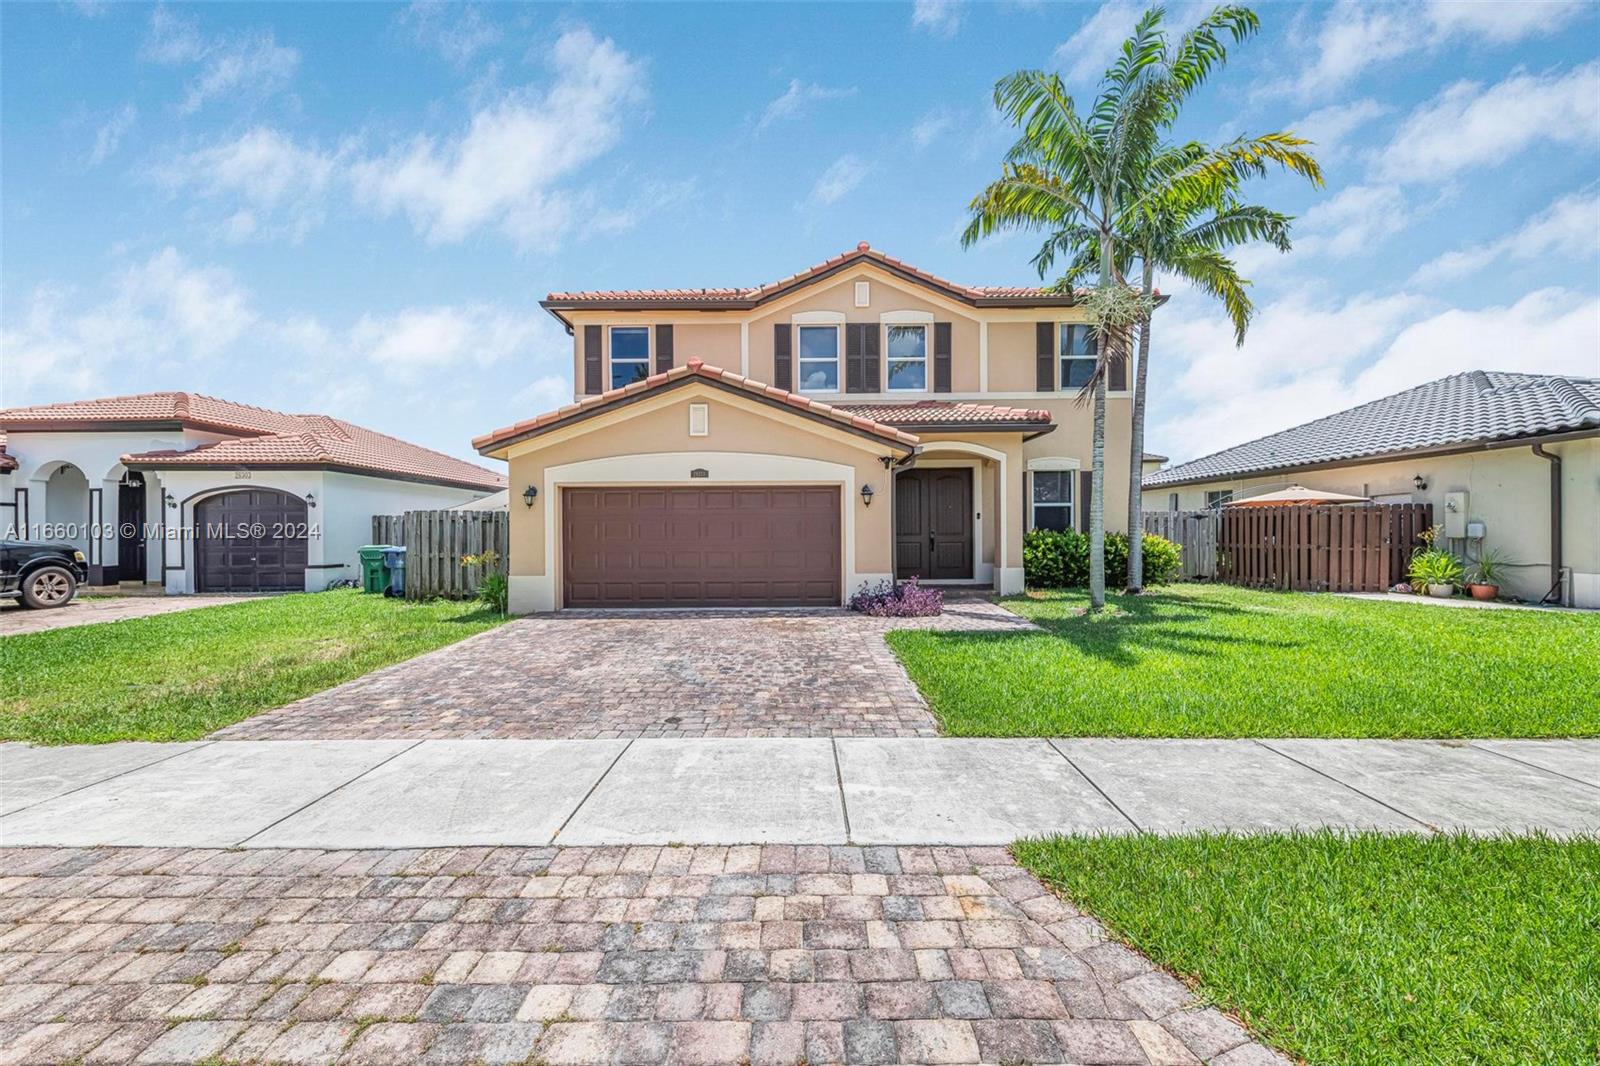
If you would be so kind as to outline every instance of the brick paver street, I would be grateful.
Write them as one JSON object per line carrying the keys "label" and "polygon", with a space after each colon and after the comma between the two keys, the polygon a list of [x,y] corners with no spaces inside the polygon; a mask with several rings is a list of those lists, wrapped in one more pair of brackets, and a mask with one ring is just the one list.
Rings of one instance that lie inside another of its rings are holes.
{"label": "brick paver street", "polygon": [[891,1062],[1284,1063],[1222,1014],[1193,1003],[1185,987],[1045,890],[1001,849],[750,846],[376,851],[112,849],[12,849],[0,851],[0,1064],[253,1062],[332,1063],[887,1063]]}
{"label": "brick paver street", "polygon": [[575,613],[516,621],[487,633],[379,671],[219,731],[220,739],[569,738],[740,736],[937,736],[937,726],[917,689],[881,637],[890,628],[910,627],[991,631],[1025,631],[1031,624],[995,604],[979,599],[953,599],[942,616],[922,619],[876,619],[841,611]]}
{"label": "brick paver street", "polygon": [[193,596],[94,596],[79,596],[63,607],[44,610],[25,609],[15,601],[0,601],[0,637],[106,622],[145,617],[241,602],[252,597],[215,595]]}

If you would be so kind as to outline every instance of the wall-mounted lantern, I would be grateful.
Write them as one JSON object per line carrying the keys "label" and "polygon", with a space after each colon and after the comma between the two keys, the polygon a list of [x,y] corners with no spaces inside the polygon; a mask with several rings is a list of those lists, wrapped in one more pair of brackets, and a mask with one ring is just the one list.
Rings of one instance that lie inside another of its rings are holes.
{"label": "wall-mounted lantern", "polygon": [[1418,491],[1425,491],[1428,487],[1426,482],[1422,475],[1418,474],[1413,477],[1414,488]]}
{"label": "wall-mounted lantern", "polygon": [[536,487],[530,484],[525,489],[522,495],[523,500],[526,506],[530,508],[534,505],[538,493]]}
{"label": "wall-mounted lantern", "polygon": [[870,507],[874,494],[874,490],[870,484],[864,484],[860,490],[860,494],[864,505]]}
{"label": "wall-mounted lantern", "polygon": [[316,501],[314,493],[308,492],[304,498],[308,508],[314,509],[316,506]]}

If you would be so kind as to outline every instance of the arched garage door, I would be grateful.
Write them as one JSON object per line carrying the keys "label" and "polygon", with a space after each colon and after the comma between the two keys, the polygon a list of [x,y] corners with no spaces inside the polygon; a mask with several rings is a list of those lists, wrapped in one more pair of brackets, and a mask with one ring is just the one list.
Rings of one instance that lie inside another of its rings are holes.
{"label": "arched garage door", "polygon": [[198,592],[257,592],[304,591],[307,560],[307,510],[303,499],[272,490],[239,490],[205,498],[196,507]]}

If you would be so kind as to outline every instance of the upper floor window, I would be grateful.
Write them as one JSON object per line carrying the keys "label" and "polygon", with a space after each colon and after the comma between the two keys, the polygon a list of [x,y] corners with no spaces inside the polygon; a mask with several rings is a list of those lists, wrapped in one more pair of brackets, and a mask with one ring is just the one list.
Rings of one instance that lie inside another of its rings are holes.
{"label": "upper floor window", "polygon": [[839,327],[834,325],[799,325],[798,379],[800,391],[830,392],[839,390]]}
{"label": "upper floor window", "polygon": [[1061,389],[1080,389],[1092,379],[1097,359],[1097,342],[1090,326],[1077,324],[1071,325],[1063,324],[1059,326],[1060,384]]}
{"label": "upper floor window", "polygon": [[610,332],[611,348],[611,388],[620,388],[649,377],[649,329],[645,327],[613,327]]}
{"label": "upper floor window", "polygon": [[887,327],[887,356],[888,390],[893,391],[926,391],[927,385],[928,326],[891,324]]}
{"label": "upper floor window", "polygon": [[1073,529],[1074,481],[1077,471],[1068,470],[1037,470],[1032,473],[1033,484],[1032,503],[1032,528],[1061,531]]}

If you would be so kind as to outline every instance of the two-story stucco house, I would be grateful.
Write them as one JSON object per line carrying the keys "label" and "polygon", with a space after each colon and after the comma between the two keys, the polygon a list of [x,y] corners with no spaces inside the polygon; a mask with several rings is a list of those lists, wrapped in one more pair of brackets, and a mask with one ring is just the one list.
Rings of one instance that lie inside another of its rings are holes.
{"label": "two-story stucco house", "polygon": [[[1090,480],[1092,409],[1076,398],[1096,359],[1086,315],[1070,297],[1031,288],[968,287],[933,276],[862,245],[784,280],[751,288],[562,292],[542,301],[574,337],[575,403],[477,438],[479,453],[509,461],[511,606],[516,613],[582,606],[838,605],[863,585],[896,576],[1021,591],[1023,533],[1031,527],[1085,528]],[[1118,367],[1110,379],[1106,441],[1107,528],[1121,528],[1127,508],[1131,368]]]}

